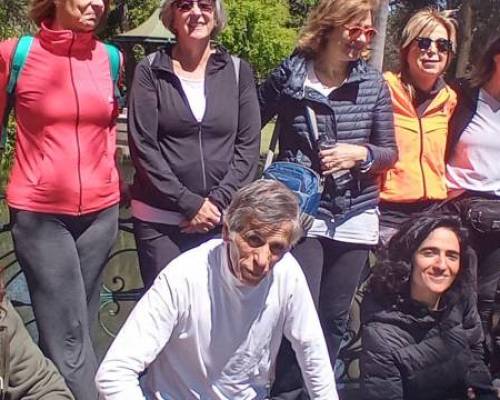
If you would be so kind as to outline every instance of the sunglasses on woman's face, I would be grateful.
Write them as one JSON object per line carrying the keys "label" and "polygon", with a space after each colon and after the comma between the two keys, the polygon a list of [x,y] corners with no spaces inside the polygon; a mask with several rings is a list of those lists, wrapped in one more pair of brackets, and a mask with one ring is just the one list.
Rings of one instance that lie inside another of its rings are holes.
{"label": "sunglasses on woman's face", "polygon": [[365,28],[358,26],[348,27],[350,26],[345,26],[345,28],[348,32],[348,34],[349,40],[353,41],[357,40],[363,33],[365,35],[367,42],[370,42],[376,34],[377,32],[374,28],[370,27],[369,28]]}
{"label": "sunglasses on woman's face", "polygon": [[199,9],[203,12],[212,12],[213,8],[213,2],[210,0],[178,0],[174,3],[178,9],[183,12],[187,12],[191,11],[194,6],[195,3],[197,3]]}
{"label": "sunglasses on woman's face", "polygon": [[426,51],[431,47],[432,42],[435,42],[437,51],[443,53],[449,53],[452,49],[452,42],[447,39],[441,38],[434,40],[430,38],[426,37],[418,37],[414,40],[416,40],[419,50]]}

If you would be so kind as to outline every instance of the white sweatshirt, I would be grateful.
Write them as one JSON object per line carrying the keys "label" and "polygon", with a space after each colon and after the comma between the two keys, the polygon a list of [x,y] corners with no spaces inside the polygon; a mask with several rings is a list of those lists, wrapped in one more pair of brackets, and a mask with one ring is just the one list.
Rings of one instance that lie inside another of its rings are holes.
{"label": "white sweatshirt", "polygon": [[[229,270],[227,259],[227,245],[220,239],[215,239],[179,256],[162,271],[151,288],[138,303],[115,339],[97,373],[96,382],[99,391],[105,400],[137,400],[142,399],[171,400],[209,399],[226,400],[264,399],[268,397],[277,353],[283,334],[289,339],[295,351],[311,399],[326,400],[338,400],[334,377],[320,325],[308,287],[299,265],[290,254],[286,254],[258,286],[247,286],[238,281]],[[139,384],[139,376],[147,367],[147,372]]]}

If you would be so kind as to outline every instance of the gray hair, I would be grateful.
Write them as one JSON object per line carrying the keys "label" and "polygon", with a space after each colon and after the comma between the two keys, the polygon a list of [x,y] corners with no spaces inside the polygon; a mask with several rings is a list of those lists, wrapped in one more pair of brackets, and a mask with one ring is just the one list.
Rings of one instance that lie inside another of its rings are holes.
{"label": "gray hair", "polygon": [[295,194],[280,182],[273,180],[265,180],[261,179],[254,182],[242,188],[236,192],[228,208],[225,213],[224,219],[229,232],[234,232],[241,233],[247,228],[249,224],[260,226],[278,227],[285,223],[291,223],[292,227],[290,239],[290,245],[295,245],[301,237],[303,233],[300,218],[300,210],[298,200]]}
{"label": "gray hair", "polygon": [[[211,34],[211,39],[215,39],[216,36],[223,31],[226,25],[226,14],[224,6],[222,0],[212,0],[215,6],[214,9],[215,26]],[[175,35],[177,34],[173,28],[173,10],[174,4],[177,0],[165,0],[162,5],[160,13],[160,18],[164,26],[169,30]]]}

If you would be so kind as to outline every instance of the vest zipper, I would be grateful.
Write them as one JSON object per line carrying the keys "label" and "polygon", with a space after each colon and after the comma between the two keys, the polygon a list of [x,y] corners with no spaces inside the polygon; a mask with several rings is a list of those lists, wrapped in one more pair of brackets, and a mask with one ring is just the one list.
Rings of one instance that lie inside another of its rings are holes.
{"label": "vest zipper", "polygon": [[422,175],[423,197],[424,201],[427,197],[426,185],[426,181],[424,172],[423,163],[424,143],[423,132],[422,121],[420,117],[416,117],[418,118],[419,125],[420,147],[419,163]]}
{"label": "vest zipper", "polygon": [[202,171],[202,176],[203,188],[206,192],[207,188],[207,185],[206,172],[204,160],[204,154],[202,140],[202,135],[201,124],[199,124],[198,132],[199,140],[199,144],[200,156]]}
{"label": "vest zipper", "polygon": [[79,186],[79,194],[78,215],[81,215],[82,211],[82,195],[83,197],[82,188],[81,163],[81,153],[79,137],[80,113],[80,105],[73,70],[71,55],[72,48],[75,40],[75,35],[73,32],[72,36],[72,40],[69,49],[69,60],[71,83],[74,91],[76,104],[75,134],[77,151],[77,166]]}

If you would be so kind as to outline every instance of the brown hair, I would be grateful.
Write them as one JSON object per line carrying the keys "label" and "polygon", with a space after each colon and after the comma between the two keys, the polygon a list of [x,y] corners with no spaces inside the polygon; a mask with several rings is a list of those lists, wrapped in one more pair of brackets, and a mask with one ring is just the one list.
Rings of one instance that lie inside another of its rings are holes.
{"label": "brown hair", "polygon": [[29,6],[29,16],[32,21],[39,27],[44,20],[54,18],[55,14],[55,5],[53,0],[31,0]]}
{"label": "brown hair", "polygon": [[443,26],[446,30],[448,34],[448,38],[452,44],[452,49],[448,56],[446,69],[452,61],[452,56],[456,51],[456,46],[457,42],[456,35],[456,21],[451,15],[451,11],[441,11],[431,8],[425,8],[414,13],[404,27],[401,34],[400,49],[400,69],[403,80],[406,84],[411,97],[413,98],[415,90],[409,75],[407,59],[411,43],[418,37],[422,35],[428,35],[432,32],[439,26]]}
{"label": "brown hair", "polygon": [[[42,22],[48,19],[53,19],[56,14],[56,6],[54,0],[30,0],[28,14],[30,18],[37,26],[41,26]],[[96,28],[97,31],[105,23],[109,10],[109,0],[103,0],[104,5],[105,9],[102,17],[99,24]]]}
{"label": "brown hair", "polygon": [[495,55],[500,53],[500,35],[496,34],[490,39],[486,48],[479,61],[472,71],[470,78],[470,82],[472,87],[480,87],[487,83],[492,77],[495,71],[496,66],[494,60]]}
{"label": "brown hair", "polygon": [[369,11],[373,12],[378,6],[378,0],[320,0],[319,4],[311,11],[303,28],[299,36],[297,47],[300,51],[312,58],[324,47],[332,30],[345,24],[362,14]]}

